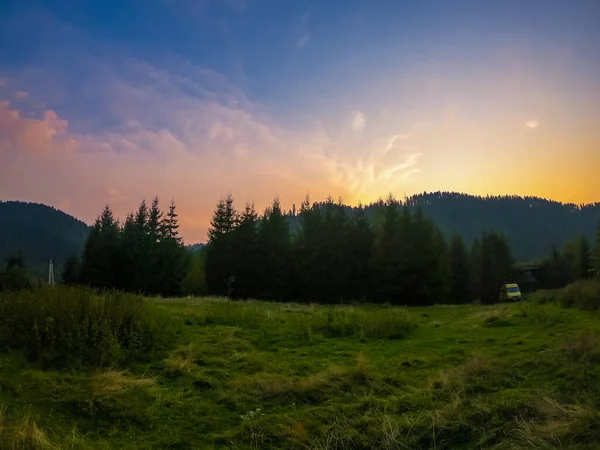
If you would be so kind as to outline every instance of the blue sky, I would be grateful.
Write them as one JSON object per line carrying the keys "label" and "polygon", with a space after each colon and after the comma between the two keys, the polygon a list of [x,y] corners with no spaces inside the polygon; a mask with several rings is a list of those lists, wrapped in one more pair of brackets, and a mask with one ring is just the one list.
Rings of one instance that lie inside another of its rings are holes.
{"label": "blue sky", "polygon": [[[190,240],[203,240],[210,212],[219,196],[231,190],[241,202],[251,198],[262,208],[277,194],[288,207],[309,192],[316,200],[332,193],[352,203],[371,201],[392,191],[399,195],[427,190],[456,190],[477,193],[508,193],[542,195],[566,201],[593,201],[600,187],[590,167],[600,163],[600,100],[600,2],[592,0],[483,1],[479,0],[359,1],[150,0],[140,1],[21,0],[0,2],[0,148],[5,182],[0,187],[0,197],[46,202],[90,221],[107,201],[123,216],[143,198],[158,194],[167,201],[173,196],[181,206],[184,235]],[[558,174],[570,183],[554,183]]]}

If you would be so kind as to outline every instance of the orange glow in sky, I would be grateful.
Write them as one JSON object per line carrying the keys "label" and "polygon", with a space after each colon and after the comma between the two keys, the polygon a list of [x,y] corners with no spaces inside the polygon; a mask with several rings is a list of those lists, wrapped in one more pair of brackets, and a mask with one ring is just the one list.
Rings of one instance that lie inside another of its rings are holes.
{"label": "orange glow in sky", "polygon": [[[158,195],[165,209],[172,198],[178,205],[182,233],[187,243],[204,242],[211,215],[218,198],[231,191],[241,209],[247,200],[254,201],[260,213],[277,195],[286,209],[300,204],[307,192],[315,200],[341,196],[348,204],[369,203],[392,192],[399,198],[425,191],[454,191],[482,195],[513,194],[539,196],[565,202],[583,203],[600,201],[600,35],[592,11],[573,7],[570,17],[563,14],[569,5],[532,1],[518,7],[506,2],[493,11],[469,6],[461,0],[439,17],[415,4],[412,13],[439,25],[425,29],[414,25],[420,20],[398,24],[406,15],[358,11],[336,14],[335,28],[325,8],[290,13],[289,28],[263,24],[265,37],[255,32],[262,16],[247,2],[244,8],[228,10],[215,42],[191,34],[205,32],[201,26],[184,26],[193,10],[168,9],[162,16],[173,28],[161,30],[161,41],[148,44],[151,35],[137,36],[134,27],[110,34],[115,42],[97,38],[100,24],[69,21],[61,10],[33,13],[16,5],[0,22],[2,42],[13,42],[0,64],[0,199],[47,203],[91,223],[107,202],[121,219],[143,200]],[[6,38],[25,24],[34,34],[17,42]],[[216,20],[209,8],[193,20],[205,23]],[[228,39],[238,42],[243,55],[227,45]],[[197,37],[205,46],[185,47]],[[175,42],[179,33],[190,33],[184,42]],[[244,21],[257,25],[245,32]]]}

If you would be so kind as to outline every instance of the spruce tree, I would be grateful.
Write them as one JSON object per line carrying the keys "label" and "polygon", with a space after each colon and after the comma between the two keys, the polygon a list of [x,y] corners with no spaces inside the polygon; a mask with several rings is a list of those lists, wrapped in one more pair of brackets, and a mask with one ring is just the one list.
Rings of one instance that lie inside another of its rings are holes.
{"label": "spruce tree", "polygon": [[348,225],[347,234],[347,242],[349,247],[347,280],[346,283],[348,291],[347,298],[365,301],[372,296],[373,283],[370,260],[372,252],[374,240],[374,233],[368,219],[365,214],[365,208],[360,204],[355,211]]}
{"label": "spruce tree", "polygon": [[593,269],[592,262],[592,251],[588,239],[584,234],[579,238],[578,249],[576,260],[576,278],[578,279],[589,278],[592,274]]}
{"label": "spruce tree", "polygon": [[377,302],[388,302],[396,304],[405,304],[409,302],[405,294],[407,293],[406,286],[411,283],[408,263],[406,259],[409,252],[410,241],[409,230],[411,223],[411,219],[408,209],[404,208],[401,213],[399,202],[390,194],[387,199],[383,211],[383,219],[380,230],[376,236],[373,250],[372,263],[375,288],[373,300]]}
{"label": "spruce tree", "polygon": [[139,269],[138,264],[139,262],[136,256],[137,225],[133,214],[128,214],[121,229],[121,241],[122,263],[121,271],[123,275],[123,289],[130,291],[143,291],[140,287],[136,286],[136,273]]}
{"label": "spruce tree", "polygon": [[61,275],[61,280],[63,284],[70,285],[78,284],[81,280],[81,265],[78,256],[71,256],[65,260],[62,268]]}
{"label": "spruce tree", "polygon": [[418,206],[405,232],[405,240],[411,244],[407,249],[406,260],[407,283],[405,285],[405,294],[408,304],[417,305],[425,305],[447,301],[447,296],[451,278],[449,258],[447,246],[443,235],[433,222],[424,216],[422,209]]}
{"label": "spruce tree", "polygon": [[123,238],[124,252],[128,261],[131,266],[131,278],[129,282],[130,290],[136,292],[149,293],[151,288],[150,283],[152,277],[151,270],[151,257],[152,247],[148,224],[149,212],[145,200],[143,200],[134,216],[132,221],[131,216],[127,219],[123,227]]}
{"label": "spruce tree", "polygon": [[452,278],[449,296],[449,302],[453,304],[458,304],[467,303],[469,296],[469,257],[466,246],[463,239],[459,234],[455,233],[452,237],[450,247],[451,278]]}
{"label": "spruce tree", "polygon": [[476,261],[477,266],[478,296],[482,303],[489,304],[498,302],[500,298],[500,290],[503,284],[513,281],[514,274],[512,253],[505,236],[495,232],[483,232],[481,238],[480,251]]}
{"label": "spruce tree", "polygon": [[95,222],[89,234],[84,247],[82,262],[82,281],[94,287],[105,288],[122,288],[121,283],[123,278],[120,270],[122,259],[120,244],[120,233],[118,221],[114,217],[112,211],[108,205],[107,205]]}
{"label": "spruce tree", "polygon": [[296,262],[295,283],[298,297],[305,301],[315,301],[320,294],[319,289],[323,284],[322,274],[319,272],[320,268],[319,260],[321,239],[320,235],[321,229],[321,210],[317,204],[311,204],[310,198],[307,194],[300,207],[299,218],[300,227],[295,250]]}
{"label": "spruce tree", "polygon": [[233,270],[234,279],[231,294],[233,297],[245,299],[255,297],[259,294],[258,289],[257,282],[259,258],[258,241],[258,216],[253,203],[247,202],[244,210],[239,218],[239,224],[231,233],[231,246]]}
{"label": "spruce tree", "polygon": [[288,225],[282,210],[279,199],[275,198],[270,208],[266,210],[261,220],[258,235],[260,254],[259,258],[260,264],[260,274],[258,278],[260,283],[261,298],[279,301],[290,300],[291,284],[292,250]]}
{"label": "spruce tree", "polygon": [[179,223],[174,200],[172,201],[168,213],[162,223],[160,240],[154,244],[156,255],[155,271],[154,275],[157,281],[156,288],[154,292],[163,296],[176,296],[181,294],[181,288],[182,280],[185,275],[185,271],[189,264],[189,256],[178,234]]}
{"label": "spruce tree", "polygon": [[324,204],[319,209],[319,217],[318,228],[314,236],[316,240],[314,250],[316,251],[314,265],[312,271],[314,295],[317,301],[341,303],[348,295],[347,284],[348,263],[350,256],[346,230],[347,224],[347,218],[343,206],[339,200],[336,204],[332,197],[328,197]]}
{"label": "spruce tree", "polygon": [[179,229],[178,219],[178,215],[175,210],[176,208],[174,200],[172,200],[168,212],[163,220],[163,227],[166,238],[173,239],[177,241],[177,242],[181,242],[181,238],[179,236],[178,227]]}
{"label": "spruce tree", "polygon": [[572,282],[571,273],[571,269],[568,263],[554,244],[551,251],[550,257],[544,260],[540,265],[540,269],[535,276],[539,282],[539,287],[545,289],[556,289],[561,288]]}
{"label": "spruce tree", "polygon": [[482,292],[481,265],[482,267],[482,244],[480,239],[476,238],[473,242],[471,249],[469,260],[469,302],[481,302]]}
{"label": "spruce tree", "polygon": [[206,250],[207,251],[206,262],[206,280],[208,292],[215,295],[227,295],[231,277],[233,277],[234,256],[231,246],[231,234],[238,222],[238,215],[233,205],[234,199],[230,193],[224,198],[220,199],[213,215],[208,233],[209,238]]}
{"label": "spruce tree", "polygon": [[8,258],[5,269],[0,272],[0,292],[9,291],[17,291],[31,288],[31,282],[27,273],[26,266],[21,254],[19,253]]}

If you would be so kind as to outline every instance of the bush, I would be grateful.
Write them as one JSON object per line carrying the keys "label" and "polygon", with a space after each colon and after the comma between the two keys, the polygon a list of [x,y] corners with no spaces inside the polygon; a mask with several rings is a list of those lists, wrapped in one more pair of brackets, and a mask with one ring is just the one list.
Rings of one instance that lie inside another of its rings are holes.
{"label": "bush", "polygon": [[557,297],[560,290],[548,290],[542,289],[544,290],[539,290],[533,293],[529,296],[529,300],[533,303],[540,304],[552,303],[557,301]]}
{"label": "bush", "polygon": [[600,308],[600,281],[594,280],[580,280],[567,286],[558,292],[557,299],[560,305],[567,307],[574,307],[586,310],[595,310]]}
{"label": "bush", "polygon": [[174,325],[159,307],[143,297],[117,292],[98,292],[89,288],[58,286],[0,294],[0,351],[17,350],[23,351],[27,358],[33,361],[41,361],[44,366],[65,368],[70,367],[93,366],[97,367],[116,366],[128,358],[146,356],[157,350],[164,349],[174,335]]}

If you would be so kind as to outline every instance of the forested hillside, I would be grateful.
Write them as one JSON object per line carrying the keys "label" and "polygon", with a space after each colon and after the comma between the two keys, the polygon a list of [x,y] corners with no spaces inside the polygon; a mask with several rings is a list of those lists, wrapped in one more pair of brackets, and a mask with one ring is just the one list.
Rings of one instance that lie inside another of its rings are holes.
{"label": "forested hillside", "polygon": [[5,262],[11,255],[20,254],[29,269],[35,273],[42,274],[47,268],[48,261],[52,258],[59,267],[69,256],[81,254],[89,228],[85,223],[61,211],[49,206],[41,204],[12,201],[0,202],[0,261]]}
{"label": "forested hillside", "polygon": [[[547,256],[555,244],[559,249],[573,237],[583,234],[592,242],[600,216],[600,203],[588,205],[574,205],[533,197],[506,196],[502,197],[481,197],[456,193],[439,192],[421,194],[405,199],[413,211],[420,206],[425,216],[430,217],[449,239],[456,231],[469,246],[484,231],[493,230],[505,234],[517,260],[526,261]],[[20,252],[29,268],[45,267],[51,257],[60,265],[69,256],[81,253],[89,227],[81,221],[55,208],[40,204],[11,201],[0,202],[0,260],[4,261],[13,254]],[[376,224],[381,218],[383,201],[365,206],[364,213],[370,222]],[[286,214],[293,235],[299,228],[298,212],[295,207]],[[197,243],[189,249],[196,251],[203,247]]]}
{"label": "forested hillside", "polygon": [[[529,261],[547,256],[554,245],[560,248],[575,236],[584,235],[593,242],[597,225],[600,220],[600,203],[582,205],[566,204],[536,197],[502,196],[491,196],[483,197],[451,192],[436,192],[420,194],[404,199],[413,213],[419,206],[424,214],[435,222],[448,239],[455,233],[459,234],[469,245],[485,231],[494,231],[502,233],[507,237],[515,257],[519,261]],[[377,222],[384,200],[365,206],[365,214],[371,222]],[[290,211],[291,230],[297,230],[299,223],[297,215]]]}
{"label": "forested hillside", "polygon": [[560,248],[573,237],[583,234],[592,242],[600,219],[600,203],[584,205],[565,204],[535,197],[502,196],[492,197],[480,197],[456,193],[438,192],[420,194],[407,199],[409,206],[419,206],[448,236],[457,231],[468,243],[480,236],[481,232],[492,230],[505,234],[517,260],[529,260],[546,256],[554,245]]}

